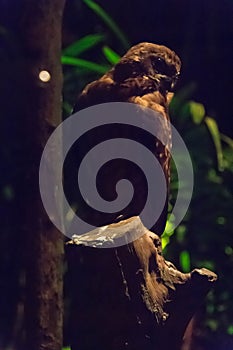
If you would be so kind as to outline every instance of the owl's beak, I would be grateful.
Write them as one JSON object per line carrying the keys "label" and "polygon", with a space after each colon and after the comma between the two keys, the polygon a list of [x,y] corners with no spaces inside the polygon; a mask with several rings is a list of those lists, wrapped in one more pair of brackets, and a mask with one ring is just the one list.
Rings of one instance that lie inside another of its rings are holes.
{"label": "owl's beak", "polygon": [[173,92],[179,78],[180,73],[178,71],[178,73],[171,77],[164,75],[160,75],[160,79],[161,83],[162,84],[166,91]]}
{"label": "owl's beak", "polygon": [[166,75],[161,74],[149,75],[148,77],[154,81],[159,85],[166,91],[168,91],[173,92],[176,84],[178,80],[179,76],[180,73],[178,73],[172,77],[170,77]]}
{"label": "owl's beak", "polygon": [[172,79],[171,89],[173,89],[170,91],[174,91],[174,89],[179,79],[180,73],[181,72],[177,72],[171,79]]}
{"label": "owl's beak", "polygon": [[170,77],[166,75],[160,74],[156,74],[154,78],[156,80],[157,80],[161,88],[165,90],[166,91],[172,91],[174,85],[175,85],[172,77]]}

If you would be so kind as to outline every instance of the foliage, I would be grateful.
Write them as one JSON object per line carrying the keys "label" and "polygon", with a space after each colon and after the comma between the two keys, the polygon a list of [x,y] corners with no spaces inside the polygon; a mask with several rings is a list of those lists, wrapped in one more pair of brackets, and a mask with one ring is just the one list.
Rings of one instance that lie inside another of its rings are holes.
{"label": "foliage", "polygon": [[[213,331],[218,330],[232,335],[232,320],[233,306],[232,299],[233,287],[229,277],[231,273],[233,258],[233,245],[232,228],[233,224],[232,211],[233,204],[232,191],[233,159],[233,144],[230,138],[220,133],[216,121],[212,118],[206,115],[204,106],[199,103],[183,98],[185,89],[178,92],[171,106],[171,114],[173,122],[183,137],[190,152],[193,163],[195,180],[193,196],[189,210],[181,225],[169,237],[170,244],[166,246],[165,252],[167,257],[176,263],[186,273],[189,269],[189,265],[193,268],[205,267],[216,272],[219,277],[219,281],[208,297],[204,313],[204,323]],[[175,178],[172,188],[178,187]],[[164,237],[166,238],[166,231]]]}
{"label": "foliage", "polygon": [[121,43],[126,50],[129,46],[129,43],[125,35],[118,26],[112,18],[104,11],[102,7],[95,2],[91,0],[83,0],[86,5],[91,9],[106,23],[110,30],[114,33]]}
{"label": "foliage", "polygon": [[[65,81],[64,88],[64,102],[63,106],[64,110],[64,115],[66,116],[70,114],[75,99],[74,92],[77,91],[77,84],[75,87],[74,82],[79,82],[78,90],[85,86],[87,82],[91,81],[99,77],[109,70],[112,65],[117,63],[120,57],[121,56],[108,45],[108,37],[114,35],[119,41],[122,50],[128,49],[130,45],[128,40],[125,35],[110,16],[96,3],[91,0],[82,0],[106,25],[109,30],[108,36],[104,33],[88,34],[63,49],[61,61],[64,67],[64,77]],[[99,62],[95,62],[79,57],[91,51],[95,53],[94,56],[99,58]]]}
{"label": "foliage", "polygon": [[[112,49],[106,45],[105,36],[87,35],[64,49],[62,53],[61,61],[64,67],[64,78],[65,82],[64,87],[64,102],[63,107],[65,116],[69,115],[72,109],[72,105],[75,99],[74,94],[77,88],[74,87],[74,82],[78,81],[80,85],[79,91],[88,82],[98,78],[110,69],[111,65],[117,63],[120,56]],[[100,59],[100,63],[95,62],[80,58],[79,56],[85,53],[89,50],[94,49],[97,45],[102,45],[100,52],[102,53],[102,57]]]}
{"label": "foliage", "polygon": [[[233,259],[233,244],[231,232],[231,227],[233,226],[231,209],[233,204],[232,194],[233,149],[233,141],[227,136],[220,133],[216,121],[206,114],[205,108],[202,104],[192,100],[192,95],[196,85],[191,83],[178,92],[172,102],[170,112],[173,123],[184,139],[192,158],[195,176],[195,183],[192,201],[186,217],[177,229],[169,233],[165,230],[162,241],[166,257],[170,259],[185,272],[196,267],[205,267],[217,272],[220,282],[209,295],[204,313],[204,322],[212,331],[219,330],[232,334],[231,314],[233,313],[233,304],[231,297],[233,290],[232,283],[223,275],[230,276]],[[97,78],[119,60],[119,56],[113,49],[109,47],[106,40],[107,35],[100,35],[92,34],[80,39],[69,47],[63,50],[63,64],[73,65],[71,72],[64,69],[65,75],[65,84],[64,91],[68,92],[70,82],[78,80],[82,80],[82,86],[79,90],[89,81]],[[102,20],[109,24],[109,29],[112,34],[117,35],[125,49],[128,45],[128,41],[120,39],[119,31],[115,30],[108,20],[104,19],[107,14],[101,10],[98,5],[89,0],[83,0]],[[95,47],[95,57],[100,57],[99,62],[90,62],[78,56],[86,53]],[[173,170],[171,206],[175,198],[178,184],[174,168]],[[65,103],[69,104],[73,96],[69,92],[65,98]],[[170,230],[174,218],[170,217],[166,227]]]}

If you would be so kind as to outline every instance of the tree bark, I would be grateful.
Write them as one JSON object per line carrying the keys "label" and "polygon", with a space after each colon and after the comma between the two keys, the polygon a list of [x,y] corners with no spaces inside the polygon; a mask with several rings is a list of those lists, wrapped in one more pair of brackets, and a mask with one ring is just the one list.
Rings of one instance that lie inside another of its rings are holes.
{"label": "tree bark", "polygon": [[[19,4],[14,1],[5,2],[2,6],[7,19],[8,34],[13,43],[15,52],[9,55],[9,65],[10,71],[2,72],[6,82],[4,96],[3,111],[12,119],[13,131],[17,133],[16,138],[12,138],[13,142],[17,143],[16,150],[17,157],[15,165],[20,176],[17,192],[21,222],[19,229],[21,252],[25,259],[25,288],[24,315],[25,323],[22,331],[21,348],[33,350],[45,349],[50,350],[61,350],[62,346],[63,292],[63,236],[51,223],[43,207],[39,190],[39,167],[42,151],[51,132],[61,121],[61,109],[62,73],[60,60],[62,17],[65,0],[22,0]],[[56,176],[56,170],[57,164],[50,164],[52,175]],[[41,77],[39,73],[44,70],[48,72],[47,77]],[[54,212],[61,209],[54,207]],[[54,151],[61,153],[61,149]],[[13,135],[9,133],[9,138]]]}
{"label": "tree bark", "polygon": [[[72,307],[72,336],[71,340],[72,350],[90,350],[98,348],[117,350],[125,349],[136,350],[180,350],[182,345],[184,332],[188,323],[199,306],[203,302],[205,295],[216,279],[216,275],[205,269],[196,269],[189,273],[185,274],[177,270],[174,265],[163,258],[160,239],[157,235],[147,230],[142,224],[139,218],[135,217],[116,224],[109,225],[107,229],[93,232],[80,236],[74,236],[71,243],[79,246],[72,249],[68,246],[77,265],[73,267],[73,286],[76,285],[75,298]],[[125,235],[126,241],[140,231],[142,236],[131,243],[114,249],[95,249],[101,247],[101,237],[106,236],[102,243],[107,248],[107,242],[116,242],[121,237]],[[112,227],[118,228],[113,235]],[[91,243],[92,247],[83,247]]]}

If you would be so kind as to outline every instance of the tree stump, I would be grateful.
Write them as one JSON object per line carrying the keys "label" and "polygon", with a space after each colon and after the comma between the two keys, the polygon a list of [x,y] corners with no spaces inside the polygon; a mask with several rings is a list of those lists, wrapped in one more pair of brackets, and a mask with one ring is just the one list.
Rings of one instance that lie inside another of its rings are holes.
{"label": "tree stump", "polygon": [[[176,350],[181,349],[185,330],[190,320],[217,278],[214,273],[206,269],[196,269],[186,274],[178,271],[174,265],[163,258],[160,237],[146,229],[138,217],[134,217],[105,227],[103,237],[103,229],[98,229],[81,236],[75,236],[67,247],[71,273],[72,292],[75,296],[72,302],[70,323],[71,341],[72,350],[110,349],[151,350]],[[127,244],[116,248],[102,249],[98,248],[111,246],[112,242],[116,244],[123,236]],[[140,237],[133,241],[135,233],[140,233]]]}

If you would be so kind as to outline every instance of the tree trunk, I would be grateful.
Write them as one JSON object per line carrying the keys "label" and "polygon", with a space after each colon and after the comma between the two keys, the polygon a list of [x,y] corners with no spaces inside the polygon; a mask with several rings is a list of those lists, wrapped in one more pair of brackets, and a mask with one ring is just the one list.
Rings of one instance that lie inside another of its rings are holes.
{"label": "tree trunk", "polygon": [[[3,111],[12,119],[13,131],[18,133],[11,139],[17,144],[16,149],[17,158],[15,166],[19,168],[20,179],[17,192],[21,222],[19,230],[22,252],[25,258],[25,296],[24,307],[25,327],[22,332],[21,349],[37,350],[41,349],[52,350],[61,350],[62,344],[63,296],[62,289],[63,270],[62,266],[63,258],[63,236],[51,223],[43,207],[39,191],[39,167],[42,151],[51,132],[61,121],[61,109],[62,73],[60,61],[62,17],[65,0],[23,0],[18,4],[14,1],[5,2],[2,6],[6,19],[7,30],[15,51],[9,55],[9,71],[2,72],[6,83],[4,92]],[[50,164],[51,171],[56,174],[56,164]],[[46,71],[44,75],[40,75],[40,71]],[[55,211],[60,209],[54,207]],[[62,150],[55,150],[56,153]]]}

